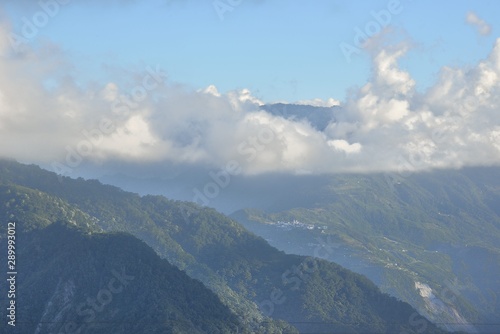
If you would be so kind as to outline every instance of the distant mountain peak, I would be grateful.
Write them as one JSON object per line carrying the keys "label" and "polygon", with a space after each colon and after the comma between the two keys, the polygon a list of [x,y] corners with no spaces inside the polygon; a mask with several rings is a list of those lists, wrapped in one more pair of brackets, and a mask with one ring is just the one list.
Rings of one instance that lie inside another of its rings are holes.
{"label": "distant mountain peak", "polygon": [[335,114],[341,107],[337,105],[328,107],[320,106],[297,104],[276,103],[272,104],[263,105],[259,108],[275,116],[280,116],[286,119],[295,120],[301,120],[309,122],[314,128],[320,131],[324,131],[330,123],[336,121]]}

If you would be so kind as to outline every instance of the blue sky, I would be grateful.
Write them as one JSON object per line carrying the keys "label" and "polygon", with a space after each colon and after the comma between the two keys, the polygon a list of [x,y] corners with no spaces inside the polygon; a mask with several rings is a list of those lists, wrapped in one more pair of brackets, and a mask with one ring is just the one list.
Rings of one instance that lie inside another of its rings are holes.
{"label": "blue sky", "polygon": [[[297,174],[353,172],[361,173],[500,165],[500,38],[498,17],[500,1],[373,0],[369,1],[215,0],[112,0],[108,1],[88,0],[20,0],[4,3],[0,25],[0,156],[48,166],[59,173],[75,177],[86,163],[96,166],[128,166],[140,175],[145,165],[167,171],[172,165],[218,169],[235,160],[246,175],[278,172]],[[291,118],[262,111],[259,105],[278,101],[328,106],[340,104],[326,128],[318,130],[306,119]],[[267,145],[259,145],[255,136],[264,133]]]}
{"label": "blue sky", "polygon": [[[370,58],[365,54],[354,54],[351,61],[347,61],[340,47],[341,42],[353,44],[356,26],[365,31],[367,24],[375,20],[371,13],[386,10],[392,1],[338,1],[242,0],[219,16],[215,8],[216,1],[164,1],[156,0],[121,3],[116,1],[103,4],[73,0],[62,8],[40,31],[32,41],[33,45],[48,40],[59,46],[74,64],[77,76],[81,81],[109,80],[109,67],[142,69],[147,65],[159,65],[169,74],[169,79],[198,89],[213,84],[222,92],[234,89],[249,88],[254,95],[267,102],[282,100],[291,101],[316,98],[333,98],[343,100],[349,87],[363,85],[370,77]],[[414,47],[401,61],[401,67],[408,69],[417,82],[418,89],[426,89],[434,80],[441,66],[462,66],[474,63],[487,56],[495,40],[500,3],[496,1],[423,1],[399,0],[400,13],[391,16],[389,27],[412,42]],[[21,31],[24,17],[30,19],[42,8],[36,4],[28,5],[6,4],[6,11],[15,31]],[[472,11],[491,26],[492,32],[484,37],[478,34],[474,26],[465,23],[466,14]],[[229,2],[222,0],[217,4]]]}

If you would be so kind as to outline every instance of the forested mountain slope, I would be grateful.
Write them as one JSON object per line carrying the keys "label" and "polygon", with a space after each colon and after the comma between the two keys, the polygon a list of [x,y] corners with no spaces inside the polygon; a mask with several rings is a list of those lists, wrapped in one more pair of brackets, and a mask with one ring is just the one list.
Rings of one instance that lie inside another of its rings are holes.
{"label": "forested mountain slope", "polygon": [[238,315],[243,325],[258,333],[271,332],[289,332],[294,331],[283,320],[304,332],[398,333],[402,331],[417,333],[425,327],[426,333],[441,333],[439,329],[423,318],[410,306],[380,292],[376,286],[364,277],[329,262],[308,257],[287,255],[270,246],[262,239],[250,233],[236,222],[212,209],[202,208],[193,204],[171,201],[161,196],[147,196],[141,197],[95,181],[75,180],[63,178],[61,183],[55,174],[30,166],[5,161],[0,163],[0,194],[3,204],[1,216],[5,219],[16,219],[25,226],[49,225],[53,221],[63,217],[73,223],[108,232],[127,232],[143,240],[161,256],[188,273],[191,277],[199,279],[212,289],[231,310]]}
{"label": "forested mountain slope", "polygon": [[[285,208],[286,199],[280,198],[282,202],[265,210],[242,210],[232,216],[251,230],[269,240],[275,246],[289,253],[313,255],[316,246],[329,240],[331,251],[324,257],[341,264],[374,280],[382,290],[410,303],[433,321],[443,323],[449,328],[473,330],[495,333],[500,329],[500,168],[469,168],[457,171],[437,171],[415,174],[337,175],[325,178],[323,185],[315,188],[297,187],[295,194],[304,205]],[[294,221],[300,222],[295,226],[285,224]],[[427,291],[432,291],[432,298],[427,297]],[[309,225],[313,228],[309,229],[302,227]]]}

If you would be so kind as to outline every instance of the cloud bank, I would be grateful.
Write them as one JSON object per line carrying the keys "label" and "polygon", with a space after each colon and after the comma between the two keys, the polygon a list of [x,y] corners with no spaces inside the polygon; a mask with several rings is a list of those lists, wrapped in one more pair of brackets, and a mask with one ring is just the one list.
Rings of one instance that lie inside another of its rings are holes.
{"label": "cloud bank", "polygon": [[477,14],[471,11],[467,13],[466,18],[466,23],[467,23],[475,27],[478,33],[483,36],[486,36],[490,34],[492,30],[491,25],[490,25],[486,22],[477,16]]}
{"label": "cloud bank", "polygon": [[[416,171],[437,168],[458,168],[463,166],[500,165],[500,38],[496,42],[488,57],[471,68],[442,68],[437,83],[424,93],[417,92],[413,78],[397,64],[409,49],[405,43],[383,48],[372,47],[373,68],[371,78],[362,88],[352,90],[350,96],[337,110],[335,120],[323,131],[319,131],[306,121],[287,119],[258,109],[262,103],[246,89],[220,93],[214,85],[198,91],[169,81],[166,73],[156,65],[149,66],[140,73],[128,72],[125,78],[118,78],[103,85],[95,84],[82,85],[70,75],[74,66],[54,45],[43,45],[35,50],[28,48],[21,54],[12,52],[9,27],[4,23],[0,29],[0,156],[52,166],[55,171],[72,176],[83,162],[101,165],[121,163],[139,165],[153,164],[203,166],[210,168],[220,168],[236,161],[243,174],[252,175],[270,172],[310,174],[347,172]],[[307,102],[315,105],[334,105],[338,102],[332,99],[327,101],[314,100]]]}

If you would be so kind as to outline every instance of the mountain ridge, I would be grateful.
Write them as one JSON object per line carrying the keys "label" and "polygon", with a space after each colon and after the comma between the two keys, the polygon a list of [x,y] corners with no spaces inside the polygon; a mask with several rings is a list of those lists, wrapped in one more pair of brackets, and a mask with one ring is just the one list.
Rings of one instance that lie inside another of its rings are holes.
{"label": "mountain ridge", "polygon": [[[56,175],[36,167],[4,162],[0,164],[0,184],[15,183],[25,187],[31,186],[52,196],[58,195],[96,219],[96,225],[107,232],[116,231],[131,233],[144,241],[158,253],[186,272],[192,277],[197,278],[217,293],[222,302],[238,315],[244,325],[254,328],[261,327],[257,332],[281,332],[289,326],[279,320],[285,320],[297,327],[303,332],[314,331],[337,330],[349,332],[399,332],[404,329],[410,333],[418,331],[410,320],[416,317],[425,322],[428,332],[442,333],[439,329],[423,318],[408,305],[386,295],[381,294],[375,286],[365,278],[326,261],[311,258],[312,262],[301,256],[289,256],[273,248],[262,239],[248,232],[235,222],[212,209],[202,208],[193,204],[172,201],[160,196],[147,196],[141,197],[92,181],[64,179],[62,183],[55,183]],[[276,306],[268,319],[256,305],[268,301]],[[321,292],[328,286],[337,286],[329,295]],[[300,289],[291,289],[300,283]],[[279,303],[285,296],[287,302]],[[310,273],[311,268],[319,268]],[[332,302],[338,298],[340,303]]]}
{"label": "mountain ridge", "polygon": [[[500,205],[500,168],[482,167],[451,171],[438,171],[405,175],[337,175],[326,178],[323,186],[315,188],[313,194],[308,187],[297,187],[297,193],[303,193],[305,206],[279,207],[262,210],[241,210],[231,216],[255,233],[262,236],[276,247],[289,253],[312,255],[314,246],[319,238],[332,239],[338,254],[329,255],[330,260],[337,262],[376,281],[382,290],[410,303],[422,313],[437,322],[451,323],[465,317],[481,331],[493,333],[497,331],[492,324],[497,324],[500,317],[500,305],[495,298],[500,295],[500,282],[498,278],[500,265],[500,250],[497,245],[500,238],[500,217],[497,212]],[[463,317],[457,317],[432,304],[420,294],[422,284],[428,284],[435,297]],[[277,222],[291,222],[295,220],[315,228],[311,230],[297,228],[293,231],[286,231]],[[463,324],[457,322],[458,328],[464,328]]]}

